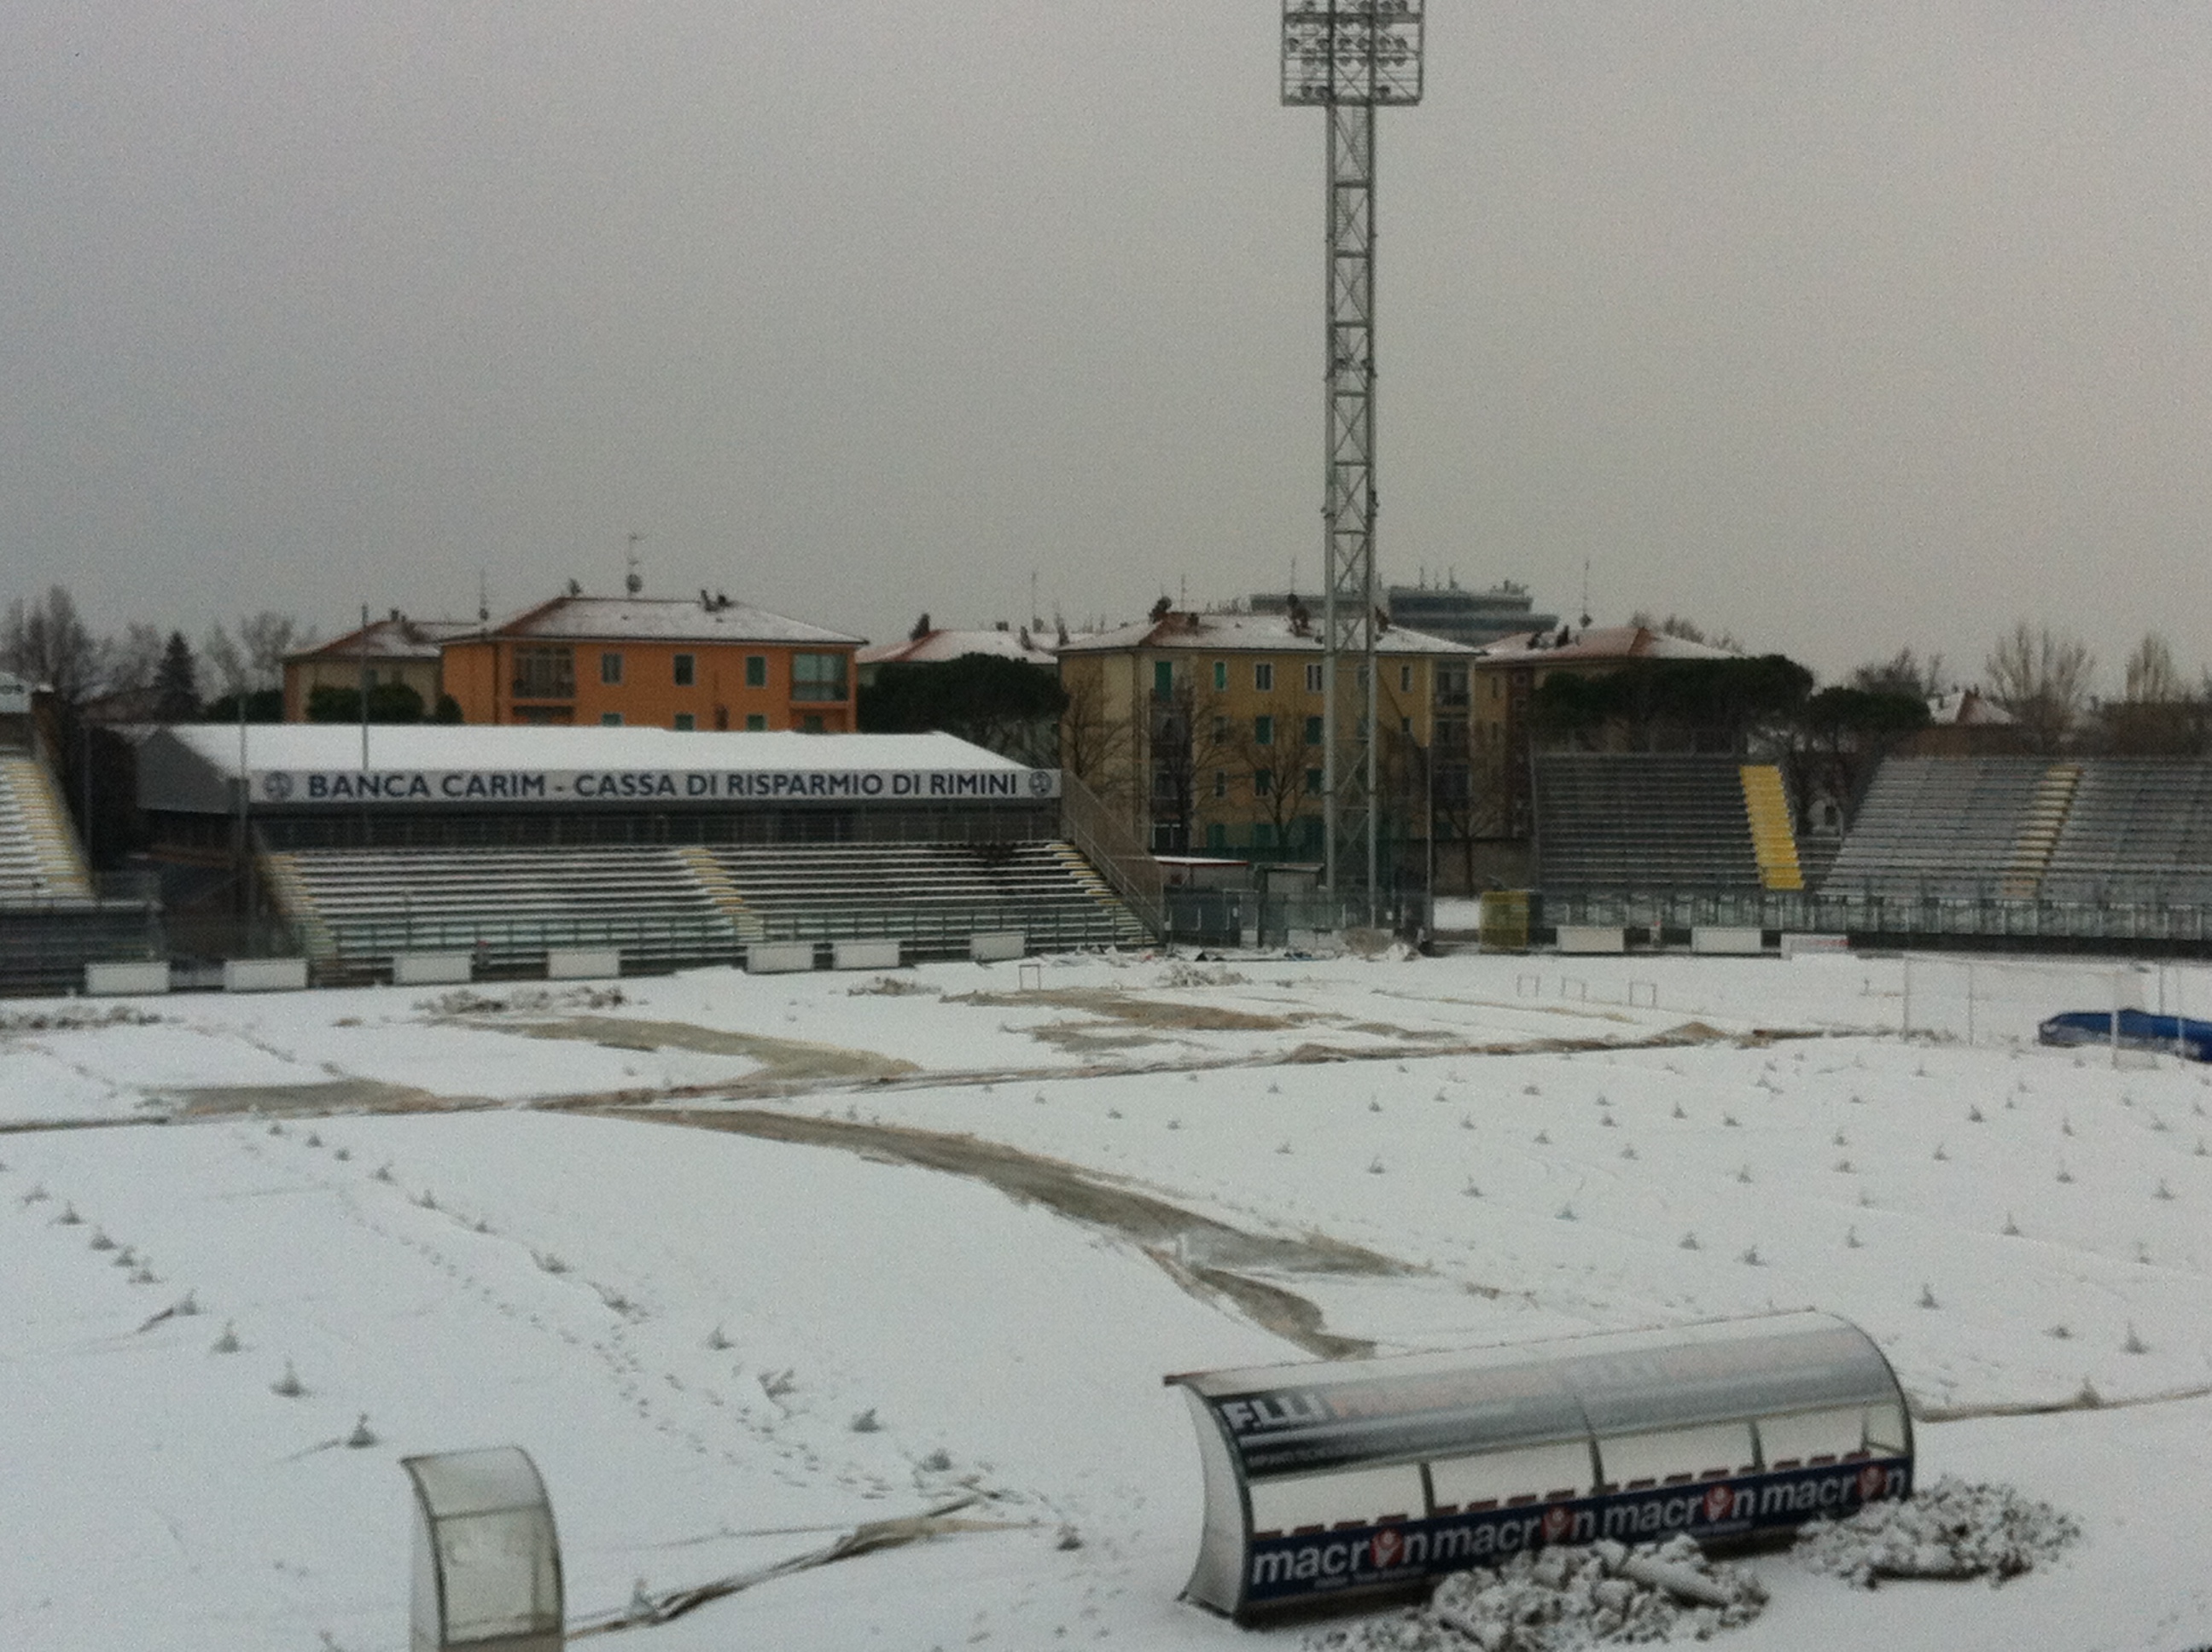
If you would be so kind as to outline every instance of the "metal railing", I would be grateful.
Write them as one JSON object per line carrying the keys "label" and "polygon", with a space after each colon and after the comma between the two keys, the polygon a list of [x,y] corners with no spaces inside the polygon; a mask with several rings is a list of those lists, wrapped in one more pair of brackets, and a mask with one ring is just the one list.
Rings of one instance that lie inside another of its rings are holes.
{"label": "metal railing", "polygon": [[2166,949],[2212,950],[2212,903],[2154,900],[2094,902],[1950,894],[1917,895],[1832,888],[1814,892],[1757,890],[1569,890],[1544,891],[1539,923],[1624,926],[1658,932],[1711,926],[1848,935],[1893,942],[2006,942],[2032,951],[2040,943],[2062,950],[2105,943],[2154,944]]}
{"label": "metal railing", "polygon": [[1158,863],[1124,823],[1071,771],[1062,770],[1061,833],[1085,856],[1114,889],[1152,935],[1166,933],[1165,889]]}

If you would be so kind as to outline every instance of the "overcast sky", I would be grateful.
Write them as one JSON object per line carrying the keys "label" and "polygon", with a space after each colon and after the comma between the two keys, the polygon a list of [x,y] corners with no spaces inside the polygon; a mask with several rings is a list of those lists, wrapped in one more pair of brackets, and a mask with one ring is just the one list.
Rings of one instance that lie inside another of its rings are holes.
{"label": "overcast sky", "polygon": [[[1319,576],[1323,117],[1278,103],[1276,0],[8,0],[0,38],[0,598],[67,582],[101,628],[138,618],[186,629],[267,606],[337,631],[362,603],[428,615],[513,610],[572,578],[612,592],[635,531],[649,593],[702,586],[874,637],[1029,613],[1125,619],[1165,592],[1200,601]],[[1380,555],[1385,580],[1524,580],[1544,606],[1605,619],[1674,610],[1833,674],[1910,642],[1974,675],[1996,631],[2023,615],[2079,632],[2107,678],[2145,629],[2164,629],[2188,670],[2211,662],[2212,6],[2094,1],[1431,1],[1426,102],[1381,117]]]}

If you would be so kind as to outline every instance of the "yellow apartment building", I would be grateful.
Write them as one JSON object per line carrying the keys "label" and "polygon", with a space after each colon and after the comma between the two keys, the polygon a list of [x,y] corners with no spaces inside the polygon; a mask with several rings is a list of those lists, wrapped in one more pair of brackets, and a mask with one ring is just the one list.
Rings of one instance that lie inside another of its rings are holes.
{"label": "yellow apartment building", "polygon": [[[1058,649],[1061,684],[1069,699],[1061,726],[1061,764],[1127,823],[1136,837],[1158,853],[1218,853],[1266,859],[1318,858],[1322,840],[1324,752],[1324,649],[1319,623],[1303,613],[1184,612],[1168,610],[1141,623],[1071,640]],[[1401,838],[1426,830],[1426,794],[1466,768],[1468,668],[1476,651],[1438,638],[1390,628],[1377,641],[1378,758],[1383,806]],[[1340,687],[1350,715],[1358,699],[1349,668]]]}

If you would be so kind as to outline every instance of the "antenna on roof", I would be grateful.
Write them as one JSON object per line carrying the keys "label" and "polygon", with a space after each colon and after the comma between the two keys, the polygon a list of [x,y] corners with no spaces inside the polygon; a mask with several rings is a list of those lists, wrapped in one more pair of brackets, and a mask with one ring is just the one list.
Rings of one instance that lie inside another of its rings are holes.
{"label": "antenna on roof", "polygon": [[1585,556],[1583,567],[1581,622],[1582,629],[1587,630],[1593,622],[1589,610],[1589,558]]}
{"label": "antenna on roof", "polygon": [[625,560],[626,570],[624,586],[629,595],[637,596],[641,592],[643,585],[637,548],[646,536],[641,532],[634,531],[628,534]]}
{"label": "antenna on roof", "polygon": [[480,623],[488,623],[489,613],[487,580],[483,570],[479,568],[478,616]]}

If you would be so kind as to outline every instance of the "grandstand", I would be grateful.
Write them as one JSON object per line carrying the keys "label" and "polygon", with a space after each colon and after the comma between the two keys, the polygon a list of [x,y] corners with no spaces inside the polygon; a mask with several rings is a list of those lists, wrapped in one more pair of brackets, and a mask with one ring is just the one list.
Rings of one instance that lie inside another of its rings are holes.
{"label": "grandstand", "polygon": [[100,898],[53,774],[43,759],[28,713],[28,693],[14,679],[0,676],[0,993],[63,992],[82,984],[84,963],[154,955],[161,939],[156,910],[142,900]]}
{"label": "grandstand", "polygon": [[151,737],[140,751],[141,797],[158,849],[177,865],[203,865],[235,839],[235,802],[242,778],[260,886],[292,925],[322,979],[381,975],[400,952],[468,951],[491,970],[532,969],[553,949],[617,950],[633,969],[738,959],[754,942],[896,938],[908,957],[965,953],[972,935],[1018,931],[1037,949],[1141,943],[1148,932],[1121,897],[1061,835],[1057,773],[1028,768],[949,737],[712,733],[622,728],[406,727],[373,731],[374,767],[362,765],[358,729],[296,725],[251,730],[244,758],[233,731],[179,726]]}
{"label": "grandstand", "polygon": [[1826,893],[1911,899],[1977,900],[2031,895],[2040,872],[2038,847],[2047,843],[2054,805],[2045,780],[2051,765],[2040,759],[2002,756],[1975,757],[1890,757],[1879,768],[1822,886]]}
{"label": "grandstand", "polygon": [[606,845],[570,848],[332,848],[265,852],[260,859],[264,883],[283,914],[298,926],[309,959],[349,973],[380,969],[400,952],[469,951],[493,969],[530,969],[556,948],[616,949],[638,968],[666,967],[732,957],[739,936],[679,849]]}
{"label": "grandstand", "polygon": [[33,750],[0,750],[0,902],[88,898],[92,893],[90,877],[52,775]]}
{"label": "grandstand", "polygon": [[1747,788],[1756,787],[1762,811],[1779,795],[1778,776],[1772,793],[1734,756],[1658,754],[1552,753],[1534,757],[1537,855],[1543,889],[1738,889],[1755,891],[1769,886],[1769,877],[1796,876],[1794,845],[1785,853],[1770,840],[1755,840]]}
{"label": "grandstand", "polygon": [[2045,898],[2078,902],[2144,901],[2196,904],[2212,903],[2212,764],[2193,761],[2103,759],[2079,765],[2080,778],[2042,873],[2039,891]]}
{"label": "grandstand", "polygon": [[733,917],[769,939],[904,938],[920,951],[950,951],[963,949],[969,933],[1003,930],[1024,932],[1035,944],[1058,948],[1139,944],[1150,938],[1129,909],[1073,847],[1060,841],[1012,844],[933,843],[720,847],[701,851],[726,878],[734,899]]}

